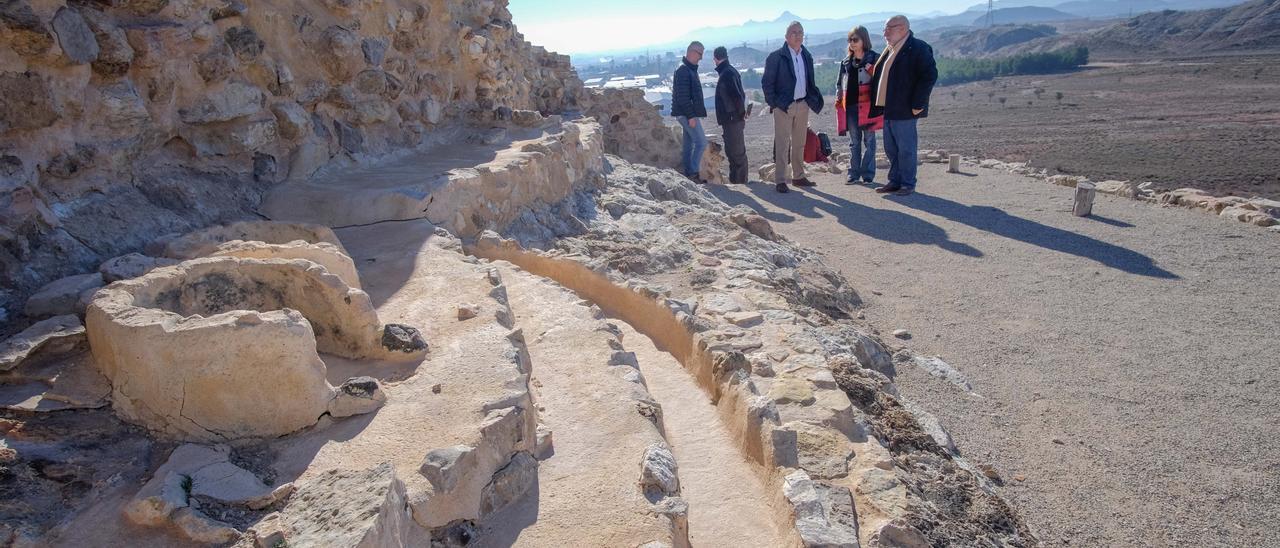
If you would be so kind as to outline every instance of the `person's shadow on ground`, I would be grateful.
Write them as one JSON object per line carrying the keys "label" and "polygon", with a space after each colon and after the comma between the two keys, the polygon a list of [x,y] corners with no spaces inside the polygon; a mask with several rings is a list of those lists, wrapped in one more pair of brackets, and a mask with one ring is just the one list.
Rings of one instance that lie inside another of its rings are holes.
{"label": "person's shadow on ground", "polygon": [[1133,274],[1158,278],[1178,279],[1178,276],[1157,266],[1151,258],[1131,250],[1076,233],[1049,226],[1007,213],[999,208],[987,206],[971,206],[936,196],[924,194],[915,194],[899,201],[904,206],[929,213],[994,234],[1052,250],[1093,260],[1109,267]]}
{"label": "person's shadow on ground", "polygon": [[[969,245],[951,240],[945,230],[938,226],[908,214],[865,206],[810,188],[803,191],[794,190],[786,194],[777,193],[773,185],[755,183],[747,186],[738,185],[732,186],[707,185],[710,191],[730,206],[747,205],[770,221],[788,223],[794,218],[784,214],[778,214],[778,210],[788,210],[807,218],[819,218],[819,209],[833,216],[842,226],[880,240],[901,244],[935,245],[948,251],[974,258],[984,256],[981,251]],[[759,199],[769,202],[773,207],[763,207]]]}

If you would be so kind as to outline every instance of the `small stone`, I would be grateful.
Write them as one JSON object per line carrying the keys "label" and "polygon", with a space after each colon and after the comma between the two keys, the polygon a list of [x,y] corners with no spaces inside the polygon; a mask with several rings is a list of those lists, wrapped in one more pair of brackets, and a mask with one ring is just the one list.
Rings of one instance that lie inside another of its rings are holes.
{"label": "small stone", "polygon": [[0,372],[9,371],[27,362],[37,362],[63,355],[83,347],[87,342],[84,325],[76,315],[63,315],[40,321],[21,332],[0,343]]}
{"label": "small stone", "polygon": [[379,382],[371,377],[363,376],[349,379],[338,388],[334,397],[328,405],[328,412],[332,417],[340,418],[372,412],[381,407],[386,401],[387,397]]}
{"label": "small stone", "polygon": [[724,318],[731,323],[740,327],[750,327],[758,324],[763,321],[763,317],[761,313],[756,311],[746,311],[742,312],[734,312],[725,314]]}
{"label": "small stone", "polygon": [[908,330],[904,329],[898,329],[894,331],[893,330],[892,335],[897,338],[906,340],[912,338],[911,334]]}
{"label": "small stone", "polygon": [[428,351],[428,345],[422,337],[420,332],[416,328],[399,324],[385,324],[381,344],[388,350],[410,353]]}
{"label": "small stone", "polygon": [[656,442],[647,447],[642,458],[640,483],[642,490],[651,495],[673,496],[679,493],[678,467],[675,458],[667,444],[662,442]]}
{"label": "small stone", "polygon": [[462,321],[477,317],[480,311],[479,306],[474,304],[466,304],[458,307],[457,312],[457,317],[459,321]]}
{"label": "small stone", "polygon": [[213,519],[193,508],[187,507],[176,510],[173,515],[173,522],[184,535],[189,539],[196,542],[210,544],[223,544],[233,542],[240,537],[239,531],[226,524]]}
{"label": "small stone", "polygon": [[1058,438],[1052,438],[1051,441],[1054,444],[1061,445],[1065,445],[1064,441]]}
{"label": "small stone", "polygon": [[439,383],[435,384],[431,387],[431,392],[434,394],[440,394],[442,390],[442,385]]}
{"label": "small stone", "polygon": [[388,45],[387,39],[364,38],[362,42],[361,47],[366,63],[372,66],[378,66],[382,64]]}
{"label": "small stone", "polygon": [[252,29],[245,27],[232,27],[226,31],[224,38],[229,47],[242,62],[250,62],[257,58],[263,51],[265,44]]}
{"label": "small stone", "polygon": [[986,463],[982,463],[977,466],[984,476],[991,480],[1000,481],[1000,476],[997,469],[991,465]]}
{"label": "small stone", "polygon": [[179,260],[164,258],[156,258],[136,253],[131,253],[104,262],[98,269],[106,283],[127,279],[139,277],[156,268],[178,264]]}
{"label": "small stone", "polygon": [[1023,482],[1026,480],[1026,476],[1024,475],[1019,474],[1014,476],[1014,480],[1019,482]]}
{"label": "small stone", "polygon": [[540,423],[536,426],[534,456],[540,460],[544,460],[550,457],[554,454],[553,436],[553,431],[544,424]]}
{"label": "small stone", "polygon": [[100,50],[95,36],[87,23],[78,10],[71,7],[63,7],[57,11],[53,18],[52,25],[64,54],[69,59],[76,64],[84,64],[92,62],[98,57]]}

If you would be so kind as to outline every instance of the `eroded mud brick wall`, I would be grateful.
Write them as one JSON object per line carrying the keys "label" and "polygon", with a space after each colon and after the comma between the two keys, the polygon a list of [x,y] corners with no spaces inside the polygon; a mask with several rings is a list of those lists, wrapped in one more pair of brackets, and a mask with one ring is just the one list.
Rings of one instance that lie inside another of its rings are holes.
{"label": "eroded mud brick wall", "polygon": [[473,122],[501,121],[515,110],[534,110],[549,114],[578,109],[582,87],[567,58],[528,44],[513,26],[505,0],[0,0],[0,309],[13,319],[26,293],[57,277],[95,268],[103,260],[140,248],[151,238],[249,214],[269,186],[291,178],[306,177],[324,165],[354,157],[373,157],[428,142],[447,128]]}

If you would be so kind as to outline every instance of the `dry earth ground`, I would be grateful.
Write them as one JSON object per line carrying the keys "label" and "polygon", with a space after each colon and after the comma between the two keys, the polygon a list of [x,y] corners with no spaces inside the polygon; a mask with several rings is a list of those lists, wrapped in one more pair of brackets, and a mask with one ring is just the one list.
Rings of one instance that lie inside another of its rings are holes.
{"label": "dry earth ground", "polygon": [[[929,118],[920,124],[921,147],[946,150],[974,157],[1024,162],[1058,172],[1102,180],[1114,179],[1155,182],[1159,190],[1196,186],[1217,195],[1258,196],[1280,200],[1280,55],[1104,63],[1069,74],[999,78],[993,81],[935,88]],[[772,121],[765,115],[748,121],[748,147],[753,169],[771,160]],[[835,136],[833,109],[812,118],[811,126],[832,136],[836,149],[847,148],[848,139]]]}
{"label": "dry earth ground", "polygon": [[1094,218],[1072,217],[1070,189],[1003,172],[973,168],[966,175],[949,175],[938,165],[921,166],[920,195],[887,199],[862,186],[846,186],[839,175],[817,175],[817,188],[778,195],[770,185],[714,186],[714,192],[729,204],[746,204],[763,213],[785,236],[822,253],[864,292],[867,321],[883,333],[904,327],[914,335],[901,346],[921,356],[940,356],[968,379],[972,393],[910,364],[899,364],[899,385],[905,396],[938,417],[968,457],[992,464],[1006,483],[1004,491],[1048,546],[1280,546],[1274,523],[1280,522],[1280,382],[1277,327],[1280,234],[1191,211],[1164,208],[1110,196],[1099,196]]}

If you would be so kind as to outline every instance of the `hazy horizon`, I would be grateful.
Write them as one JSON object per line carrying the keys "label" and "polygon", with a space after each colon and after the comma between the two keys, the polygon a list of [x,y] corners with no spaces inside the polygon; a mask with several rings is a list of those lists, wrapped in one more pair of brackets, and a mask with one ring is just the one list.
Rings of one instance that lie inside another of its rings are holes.
{"label": "hazy horizon", "polygon": [[530,42],[564,54],[594,53],[643,47],[668,42],[698,28],[736,25],[751,21],[772,21],[786,10],[803,19],[841,18],[864,13],[895,11],[911,14],[936,12],[959,13],[981,1],[977,0],[914,0],[859,2],[834,6],[829,2],[798,0],[782,5],[761,0],[706,0],[696,3],[653,0],[644,3],[624,2],[589,2],[581,0],[511,0],[509,6],[515,24]]}

